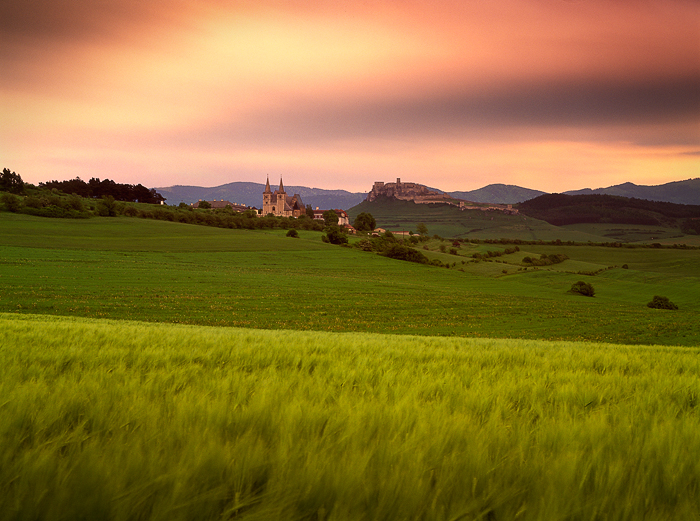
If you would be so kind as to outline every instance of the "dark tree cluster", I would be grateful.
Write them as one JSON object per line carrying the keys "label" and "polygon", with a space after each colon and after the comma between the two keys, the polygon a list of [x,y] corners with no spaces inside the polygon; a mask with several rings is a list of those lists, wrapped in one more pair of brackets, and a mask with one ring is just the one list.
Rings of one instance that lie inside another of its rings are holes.
{"label": "dark tree cluster", "polygon": [[353,223],[354,228],[358,231],[363,232],[370,232],[376,228],[376,220],[371,214],[366,212],[361,212],[363,213],[358,214]]}
{"label": "dark tree cluster", "polygon": [[414,235],[407,239],[399,239],[389,231],[387,231],[381,235],[377,234],[371,237],[364,238],[357,242],[355,246],[363,251],[376,252],[381,255],[394,259],[442,267],[449,267],[449,265],[443,264],[439,259],[430,260],[421,252],[413,248],[420,242],[428,241],[429,237],[419,237]]}
{"label": "dark tree cluster", "polygon": [[544,266],[556,264],[560,263],[568,259],[568,256],[564,254],[541,254],[539,258],[532,258],[528,256],[524,257],[522,263],[534,266]]}
{"label": "dark tree cluster", "polygon": [[140,184],[134,185],[117,183],[108,179],[91,178],[87,183],[79,178],[65,181],[51,181],[44,183],[40,183],[39,186],[48,189],[56,189],[68,194],[75,194],[87,198],[103,198],[109,196],[113,197],[117,201],[146,203],[151,204],[159,204],[166,200],[154,189],[149,189]]}
{"label": "dark tree cluster", "polygon": [[324,228],[322,223],[304,216],[297,218],[278,217],[270,215],[262,217],[257,217],[257,212],[253,209],[240,213],[229,208],[201,211],[193,209],[185,205],[184,207],[158,206],[151,209],[141,209],[127,205],[117,211],[126,216],[216,227],[235,229],[266,229],[279,228],[288,230],[295,229],[322,231]]}
{"label": "dark tree cluster", "polygon": [[650,308],[657,309],[677,310],[678,306],[669,300],[669,298],[664,296],[659,296],[657,295],[646,305]]}
{"label": "dark tree cluster", "polygon": [[692,219],[687,219],[682,223],[681,228],[682,232],[686,234],[700,235],[700,218],[696,218]]}
{"label": "dark tree cluster", "polygon": [[651,225],[677,225],[677,219],[690,219],[700,217],[700,206],[694,205],[687,205],[600,194],[586,195],[546,194],[518,204],[519,211],[525,215],[559,226],[570,224],[585,223],[605,223]]}
{"label": "dark tree cluster", "polygon": [[322,240],[331,244],[341,245],[344,244],[348,244],[348,240],[347,236],[344,232],[339,226],[331,224],[331,225],[325,227],[326,233],[323,237],[322,235]]}
{"label": "dark tree cluster", "polygon": [[578,294],[585,296],[593,297],[595,293],[593,286],[589,283],[582,281],[578,281],[571,286],[570,292]]}
{"label": "dark tree cluster", "polygon": [[16,194],[20,194],[24,192],[24,183],[20,175],[14,172],[9,170],[8,168],[4,168],[1,176],[0,177],[0,191],[12,193]]}

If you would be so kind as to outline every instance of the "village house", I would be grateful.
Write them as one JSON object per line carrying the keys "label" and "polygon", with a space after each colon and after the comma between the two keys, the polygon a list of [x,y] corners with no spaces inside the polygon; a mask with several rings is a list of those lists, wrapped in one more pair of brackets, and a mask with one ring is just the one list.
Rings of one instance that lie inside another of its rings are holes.
{"label": "village house", "polygon": [[[348,215],[346,211],[338,209],[333,210],[338,217],[338,226],[342,227],[346,226],[350,226],[350,223]],[[329,210],[321,210],[317,207],[314,211],[314,220],[323,220],[323,213]]]}

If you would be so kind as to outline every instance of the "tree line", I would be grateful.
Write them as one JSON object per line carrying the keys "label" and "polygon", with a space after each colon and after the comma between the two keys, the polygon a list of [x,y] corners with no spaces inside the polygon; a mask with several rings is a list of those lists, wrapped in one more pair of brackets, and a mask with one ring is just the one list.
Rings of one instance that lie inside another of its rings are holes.
{"label": "tree line", "polygon": [[150,189],[140,184],[135,185],[118,183],[109,179],[100,180],[99,178],[92,178],[86,182],[77,177],[74,179],[63,181],[58,181],[54,180],[43,183],[39,183],[39,188],[56,189],[68,194],[76,194],[82,197],[89,198],[104,198],[109,196],[113,197],[116,201],[148,203],[149,204],[159,204],[166,200],[154,189]]}

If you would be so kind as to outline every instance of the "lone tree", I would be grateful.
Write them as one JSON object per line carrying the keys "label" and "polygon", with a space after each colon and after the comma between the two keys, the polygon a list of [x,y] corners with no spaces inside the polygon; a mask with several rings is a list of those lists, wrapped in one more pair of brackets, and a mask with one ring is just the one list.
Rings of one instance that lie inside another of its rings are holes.
{"label": "lone tree", "polygon": [[578,281],[571,286],[570,292],[582,295],[587,296],[593,297],[595,292],[593,286],[589,283],[582,281]]}
{"label": "lone tree", "polygon": [[668,297],[660,296],[657,295],[646,305],[650,308],[658,309],[662,309],[677,310],[678,306],[669,300]]}
{"label": "lone tree", "polygon": [[325,226],[330,226],[338,224],[339,218],[335,210],[327,210],[322,213]]}
{"label": "lone tree", "polygon": [[376,226],[376,220],[371,214],[366,212],[361,212],[363,213],[358,214],[353,223],[354,228],[359,231],[363,231],[368,232],[374,230]]}
{"label": "lone tree", "polygon": [[331,225],[328,230],[326,235],[321,238],[326,242],[330,242],[328,243],[339,245],[348,243],[348,239],[346,235],[342,231],[339,227],[335,225]]}
{"label": "lone tree", "polygon": [[428,236],[428,230],[427,226],[423,223],[419,223],[417,227],[417,230],[420,235]]}

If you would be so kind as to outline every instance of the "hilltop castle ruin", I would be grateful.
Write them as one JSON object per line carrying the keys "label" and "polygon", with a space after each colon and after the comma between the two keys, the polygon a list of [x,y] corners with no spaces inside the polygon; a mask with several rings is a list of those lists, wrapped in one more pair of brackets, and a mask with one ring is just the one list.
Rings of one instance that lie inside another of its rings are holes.
{"label": "hilltop castle ruin", "polygon": [[372,189],[366,197],[366,201],[371,202],[381,198],[391,198],[400,200],[411,201],[417,204],[422,204],[439,203],[457,206],[462,210],[499,211],[509,214],[517,214],[518,210],[513,208],[512,205],[481,203],[475,203],[455,198],[447,194],[432,190],[423,185],[416,183],[403,183],[398,177],[396,183],[386,183],[379,181],[375,182]]}
{"label": "hilltop castle ruin", "polygon": [[379,181],[375,182],[372,189],[368,194],[366,200],[370,202],[378,198],[383,197],[414,201],[416,203],[456,203],[455,199],[449,195],[432,190],[423,185],[415,183],[402,183],[399,177],[395,183],[386,183]]}

